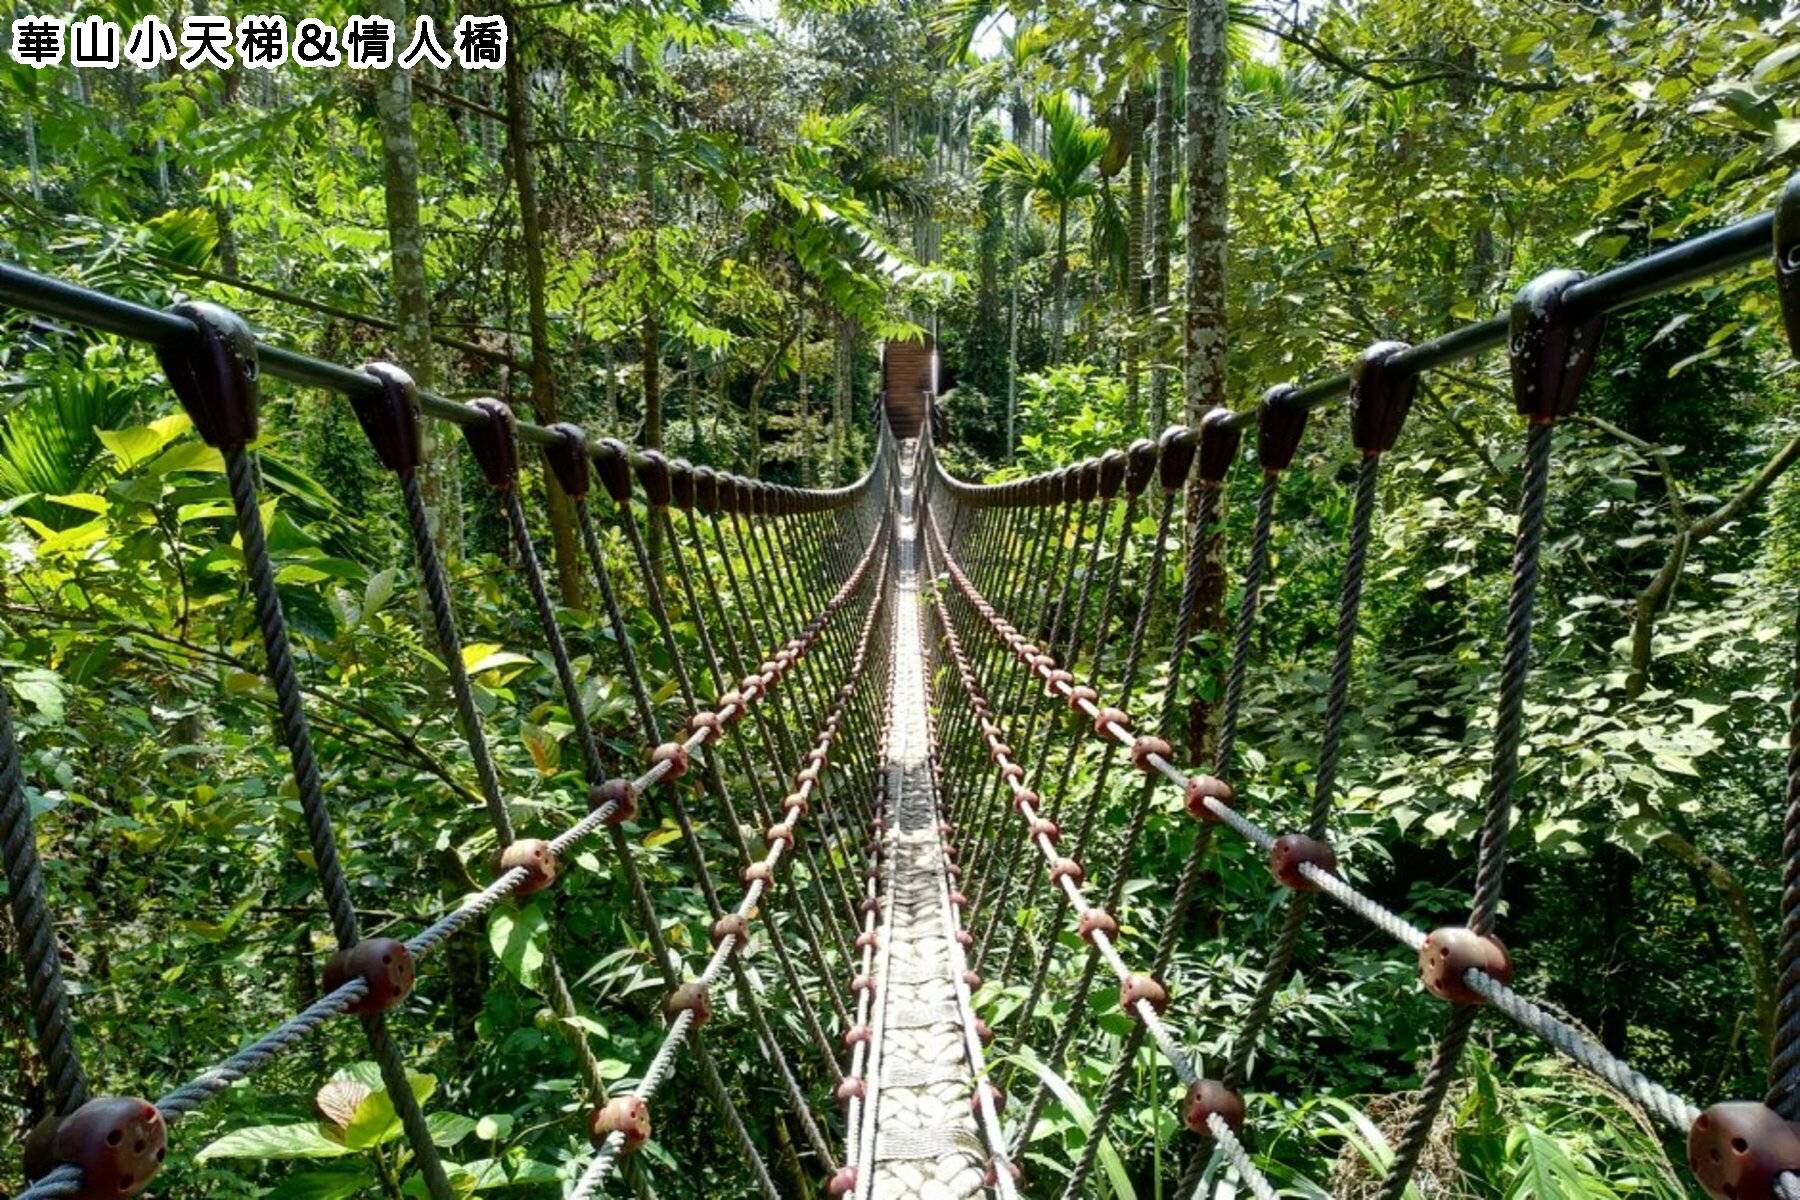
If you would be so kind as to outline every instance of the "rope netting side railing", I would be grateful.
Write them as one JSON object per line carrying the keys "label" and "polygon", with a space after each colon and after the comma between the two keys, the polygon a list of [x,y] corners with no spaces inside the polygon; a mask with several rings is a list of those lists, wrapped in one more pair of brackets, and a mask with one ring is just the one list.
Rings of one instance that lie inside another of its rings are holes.
{"label": "rope netting side railing", "polygon": [[[1321,895],[1417,954],[1424,987],[1452,1006],[1378,1190],[1384,1200],[1403,1195],[1444,1102],[1481,1007],[1496,1009],[1602,1079],[1674,1132],[1688,1135],[1689,1165],[1712,1196],[1800,1195],[1800,1127],[1789,1112],[1800,1060],[1800,984],[1800,920],[1800,838],[1789,837],[1783,911],[1783,1014],[1767,1103],[1726,1103],[1705,1111],[1639,1073],[1568,1022],[1511,988],[1512,959],[1495,934],[1523,733],[1524,702],[1555,425],[1574,411],[1609,311],[1746,263],[1773,228],[1784,313],[1800,350],[1800,183],[1789,183],[1774,217],[1751,220],[1599,276],[1551,271],[1522,289],[1510,313],[1420,345],[1376,342],[1341,377],[1271,389],[1251,412],[1215,411],[1196,429],[1039,476],[988,487],[961,482],[937,467],[928,539],[950,596],[943,634],[965,683],[966,704],[945,701],[951,746],[999,765],[984,781],[953,772],[953,821],[967,830],[968,862],[998,901],[1009,901],[1018,856],[1035,844],[1055,892],[1078,879],[1105,773],[1121,750],[1146,773],[1145,795],[1162,779],[1177,785],[1200,826],[1166,907],[1150,982],[1160,990],[1197,896],[1212,834],[1223,826],[1263,850],[1289,901],[1247,1015],[1231,1036],[1220,1079],[1206,1083],[1241,1121],[1242,1098],[1274,1000],[1291,976],[1312,901]],[[1506,342],[1516,409],[1523,419],[1516,534],[1475,863],[1475,885],[1467,921],[1426,933],[1380,904],[1339,871],[1329,838],[1346,714],[1350,711],[1363,588],[1383,457],[1401,435],[1419,373]],[[1314,777],[1302,831],[1277,837],[1239,811],[1232,787],[1240,715],[1270,556],[1279,481],[1294,459],[1312,407],[1347,394],[1356,470]],[[1187,530],[1169,663],[1158,667],[1168,728],[1208,569],[1222,521],[1223,481],[1238,456],[1240,431],[1254,421],[1262,479],[1223,681],[1223,700],[1210,773],[1179,768],[1168,740],[1137,732],[1127,710],[1137,686],[1145,615],[1163,587],[1163,559],[1172,524],[1162,521],[1136,578],[1127,559],[1134,508],[1117,529],[1108,573],[1100,572],[1110,472],[1158,456],[1170,494],[1192,483],[1200,500]],[[1073,857],[1061,859],[1059,811],[1079,748],[1063,750],[1056,784],[1041,785],[1058,749],[1047,714],[1063,704],[1087,718],[1101,749]],[[1081,1195],[1111,1121],[1128,1098],[1140,1046],[1158,1031],[1139,1022],[1126,1035],[1063,1195]],[[1098,964],[1122,970],[1088,935],[1116,933],[1117,917],[1065,894],[1055,912],[1094,913],[1079,930],[1091,946],[1049,1063],[1053,1069],[1071,1052]],[[983,949],[1014,927],[1003,979],[1041,915],[986,912]],[[1121,569],[1143,598],[1133,632],[1108,627]],[[1048,939],[1019,1017],[1021,1030],[1037,1019],[1055,939]],[[1143,829],[1140,804],[1104,856],[1127,865]],[[1204,1194],[1211,1153],[1193,1154],[1177,1194]],[[1112,679],[1113,704],[1070,669],[1092,644],[1090,672]],[[1027,839],[1002,846],[1007,793],[1027,823]],[[1242,1145],[1205,1140],[1261,1191]],[[1014,1139],[1015,1153],[1031,1140],[1046,1097],[1043,1088]],[[1796,681],[1791,763],[1800,762],[1800,678]],[[1790,787],[1788,833],[1800,828],[1800,789]],[[1084,594],[1100,595],[1100,619],[1084,628]],[[1027,769],[1006,743],[1012,737],[1037,752]]]}
{"label": "rope netting side railing", "polygon": [[[1135,970],[1122,958],[1115,941],[1121,936],[1119,922],[1105,910],[1091,905],[1085,895],[1086,869],[1079,860],[1060,853],[1058,828],[1038,813],[1039,796],[1025,785],[1023,766],[997,730],[983,734],[994,775],[1004,783],[1025,834],[1023,839],[1042,859],[1046,876],[1076,918],[1073,929],[1114,974],[1119,986],[1119,1009],[1146,1031],[1189,1091],[1183,1119],[1213,1135],[1228,1154],[1243,1161],[1246,1181],[1260,1200],[1274,1200],[1275,1193],[1236,1141],[1235,1127],[1242,1117],[1241,1105],[1232,1113],[1214,1104],[1213,1085],[1203,1078],[1162,1019],[1169,1002],[1168,990],[1150,975]],[[959,633],[991,610],[953,560],[927,510],[928,558],[955,581],[953,596],[960,622],[940,591],[933,594],[931,608],[967,705],[977,711],[990,709]],[[1087,1171],[1077,1170],[1066,1182],[1064,1197],[1083,1195]],[[1028,1127],[1018,1132],[1012,1154],[1017,1155],[1031,1138]],[[1087,1133],[1093,1146],[1106,1135],[1097,1122]],[[1033,652],[1020,658],[1028,663],[1041,657]]]}
{"label": "rope netting side railing", "polygon": [[[1321,892],[1419,955],[1427,979],[1453,994],[1459,982],[1472,996],[1486,1001],[1594,1072],[1675,1129],[1686,1129],[1700,1114],[1694,1106],[1643,1077],[1581,1033],[1512,990],[1483,959],[1456,972],[1456,962],[1443,966],[1438,945],[1427,954],[1428,936],[1339,877],[1328,846],[1299,835],[1275,836],[1233,808],[1230,788],[1211,775],[1192,775],[1171,764],[1168,743],[1154,736],[1134,734],[1129,713],[1101,703],[1089,685],[1060,675],[1061,668],[1023,637],[972,584],[933,529],[934,549],[958,596],[976,616],[977,627],[1091,723],[1094,735],[1127,749],[1137,767],[1179,785],[1188,811],[1201,821],[1228,826],[1269,854],[1271,874],[1286,888]],[[990,735],[990,751],[1014,791],[1014,806],[1027,816],[1027,831],[1078,913],[1093,912],[1079,931],[1094,944],[1116,932],[1117,919],[1079,898],[1077,881],[1086,874],[1079,863],[1058,856],[1054,832],[1036,816],[1035,797],[1018,782],[1023,773],[998,735]],[[1115,972],[1138,980],[1136,991],[1121,996],[1141,1017],[1143,1005],[1167,1007],[1167,988],[1152,975],[1133,976],[1120,960],[1108,958]],[[1105,1126],[1098,1112],[1088,1145],[1097,1145]],[[1221,1081],[1207,1086],[1233,1095],[1234,1112],[1241,1114],[1241,1101]],[[946,634],[964,665],[959,637]],[[988,708],[976,692],[969,701],[978,711]]]}
{"label": "rope netting side railing", "polygon": [[[385,1016],[412,993],[417,964],[500,903],[554,885],[564,856],[604,828],[653,963],[676,998],[701,1006],[661,933],[665,922],[638,870],[624,829],[643,803],[669,805],[680,825],[695,879],[712,910],[715,954],[707,981],[729,965],[757,1043],[780,1079],[787,1106],[824,1174],[836,1167],[795,1068],[761,1006],[767,990],[730,949],[745,937],[722,907],[679,782],[697,760],[706,798],[736,843],[749,887],[768,890],[783,847],[806,846],[806,883],[828,896],[810,839],[796,839],[794,821],[815,803],[831,827],[818,853],[837,870],[857,853],[842,831],[867,811],[866,786],[876,776],[875,711],[866,668],[886,582],[894,481],[883,454],[856,486],[817,493],[782,488],[584,439],[576,428],[515,425],[507,407],[491,400],[456,406],[418,393],[402,370],[380,363],[352,373],[259,346],[239,319],[214,305],[189,304],[168,315],[31,276],[31,287],[60,297],[50,313],[152,343],[199,435],[222,453],[246,575],[319,885],[341,949],[325,967],[322,998],[153,1103],[127,1097],[86,1098],[44,885],[10,710],[0,709],[0,817],[10,902],[28,956],[34,1032],[59,1108],[26,1142],[27,1197],[135,1194],[157,1173],[166,1152],[166,1127],[294,1048],[343,1012],[358,1014],[429,1195],[445,1200],[454,1194]],[[280,373],[347,393],[382,465],[395,475],[428,615],[427,639],[440,660],[494,841],[495,879],[407,939],[360,936],[265,532],[254,452],[264,359],[282,364]],[[459,424],[502,509],[581,755],[590,812],[551,837],[522,837],[499,781],[461,652],[452,588],[433,544],[417,478],[421,411]],[[547,471],[575,502],[588,561],[651,754],[649,767],[633,776],[611,772],[583,704],[577,669],[534,548],[519,486],[518,440],[544,447]],[[706,702],[683,673],[680,697],[693,716],[679,740],[663,741],[651,692],[586,498],[590,462],[614,502],[613,526],[626,530],[670,661],[684,662],[663,590],[672,561],[685,616],[705,644],[714,699]],[[593,1107],[595,1121],[617,1108],[579,1023],[580,1008],[553,950],[545,954],[545,990]],[[703,1081],[764,1196],[778,1194],[727,1085],[696,1035],[705,1018],[673,1010]],[[750,782],[770,851],[754,863],[721,769],[729,748],[738,751],[735,774]],[[785,992],[819,1029],[804,981],[782,951]],[[764,779],[797,778],[782,820],[773,819],[763,791]],[[797,905],[818,979],[827,978],[826,952],[805,905]],[[668,1041],[627,1100],[642,1100],[673,1063]],[[817,912],[843,962],[847,911],[827,905]],[[638,512],[664,533],[662,564],[649,563]],[[838,1069],[820,1031],[821,1073],[835,1081]],[[744,667],[745,647],[778,646],[754,668]],[[17,271],[5,267],[7,299],[18,300]],[[747,713],[756,734],[729,736]],[[729,687],[716,643],[739,678]],[[610,1135],[594,1132],[604,1157]]]}
{"label": "rope netting side railing", "polygon": [[[847,680],[834,698],[832,709],[810,750],[809,764],[796,778],[796,803],[767,831],[765,855],[743,868],[744,892],[737,906],[714,924],[714,951],[693,982],[681,985],[671,994],[667,1008],[673,1022],[637,1089],[615,1098],[597,1114],[591,1129],[603,1135],[599,1150],[571,1193],[572,1200],[585,1200],[595,1194],[622,1149],[640,1147],[649,1131],[648,1104],[667,1064],[684,1039],[692,1039],[713,1014],[709,990],[749,936],[750,921],[760,913],[759,906],[778,886],[777,872],[785,853],[797,843],[796,826],[808,811],[846,714],[880,671],[864,670],[872,660],[869,652],[887,590],[887,557],[885,550],[871,578],[866,610]],[[739,994],[752,993],[747,986]]]}

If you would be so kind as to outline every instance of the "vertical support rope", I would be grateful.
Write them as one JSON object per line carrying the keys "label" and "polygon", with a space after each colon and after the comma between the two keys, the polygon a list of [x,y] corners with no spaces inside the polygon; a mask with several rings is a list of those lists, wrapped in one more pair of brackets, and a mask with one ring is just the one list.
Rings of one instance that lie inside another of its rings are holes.
{"label": "vertical support rope", "polygon": [[1787,777],[1783,846],[1784,872],[1781,906],[1782,924],[1778,962],[1779,980],[1776,1041],[1769,1071],[1769,1089],[1765,1101],[1788,1121],[1800,1118],[1800,1044],[1800,605],[1796,608],[1795,658],[1789,713]]}
{"label": "vertical support rope", "polygon": [[[1478,839],[1477,876],[1468,924],[1477,934],[1488,935],[1493,931],[1500,903],[1523,723],[1524,694],[1530,671],[1531,634],[1545,516],[1553,427],[1547,420],[1529,425],[1499,686],[1492,759],[1488,779],[1484,816]],[[1380,1190],[1379,1200],[1400,1200],[1412,1176],[1454,1077],[1479,1008],[1458,1006],[1449,1017]]]}
{"label": "vertical support rope", "polygon": [[[283,608],[278,594],[257,499],[257,486],[251,457],[242,447],[231,447],[223,453],[245,564],[265,651],[267,673],[277,701],[278,727],[289,754],[316,870],[339,945],[346,950],[360,941],[358,922],[337,847],[295,669]],[[388,1032],[384,1014],[374,1012],[360,1020],[432,1200],[454,1200],[454,1195],[420,1106],[411,1089],[404,1063]]]}
{"label": "vertical support rope", "polygon": [[[445,573],[432,533],[419,479],[413,471],[400,474],[402,496],[411,540],[431,616],[436,643],[449,678],[458,720],[476,771],[483,799],[500,846],[509,845],[517,835],[501,787],[462,656],[463,646]],[[595,1105],[606,1100],[609,1094],[603,1072],[586,1034],[575,1021],[581,1014],[554,950],[546,949],[544,965],[545,992],[558,1019],[558,1031],[571,1051],[590,1097]],[[642,1172],[633,1170],[634,1183],[642,1183]]]}
{"label": "vertical support rope", "polygon": [[[1372,527],[1380,457],[1371,455],[1361,460],[1354,494],[1348,548],[1340,576],[1339,603],[1318,768],[1308,819],[1308,836],[1322,839],[1328,826],[1360,613],[1361,594]],[[1271,1014],[1274,998],[1289,979],[1311,902],[1311,893],[1288,893],[1282,924],[1229,1059],[1226,1082],[1235,1088],[1244,1084],[1257,1042]],[[1275,478],[1266,480],[1258,512],[1258,540],[1253,542],[1250,567],[1259,583],[1267,565],[1269,530],[1265,526],[1265,497],[1271,505]],[[1237,638],[1247,651],[1254,608],[1241,608]],[[1230,741],[1221,740],[1221,766],[1235,747],[1237,714],[1229,707]],[[1245,605],[1252,603],[1247,569]],[[1238,671],[1236,648],[1232,671]]]}
{"label": "vertical support rope", "polygon": [[1322,839],[1327,832],[1341,752],[1343,726],[1347,710],[1368,548],[1371,536],[1377,482],[1381,460],[1378,455],[1366,455],[1360,462],[1354,497],[1349,544],[1342,575],[1339,610],[1335,629],[1332,667],[1328,683],[1326,711],[1312,801],[1308,816],[1308,836]]}
{"label": "vertical support rope", "polygon": [[69,993],[61,972],[59,945],[45,889],[29,803],[25,795],[20,755],[9,699],[0,680],[0,851],[3,855],[10,911],[23,953],[36,1047],[48,1073],[54,1111],[67,1114],[88,1099],[88,1086],[72,1030]]}
{"label": "vertical support rope", "polygon": [[1224,705],[1212,774],[1222,779],[1228,779],[1232,770],[1253,632],[1261,601],[1260,595],[1267,569],[1272,535],[1274,503],[1279,487],[1279,472],[1266,472],[1257,498],[1252,539],[1234,631],[1232,655],[1228,672]]}

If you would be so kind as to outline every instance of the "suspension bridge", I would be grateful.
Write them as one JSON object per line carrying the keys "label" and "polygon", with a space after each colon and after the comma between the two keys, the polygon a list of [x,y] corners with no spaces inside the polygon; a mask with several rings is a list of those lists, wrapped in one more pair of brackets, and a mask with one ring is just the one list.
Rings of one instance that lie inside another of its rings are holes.
{"label": "suspension bridge", "polygon": [[[323,909],[336,943],[318,1000],[155,1099],[91,1090],[62,938],[27,795],[18,731],[0,686],[0,845],[29,995],[28,1023],[55,1108],[17,1149],[23,1199],[127,1197],[153,1186],[168,1156],[189,1154],[178,1124],[346,1016],[359,1021],[430,1200],[463,1195],[408,1081],[408,1014],[429,1001],[434,960],[497,906],[561,885],[577,848],[594,849],[631,900],[631,948],[661,980],[663,1027],[655,1053],[609,1080],[583,1031],[581,989],[549,953],[542,986],[579,1073],[592,1148],[558,1176],[565,1196],[697,1194],[643,1168],[638,1151],[681,1122],[717,1127],[767,1200],[811,1191],[863,1199],[1097,1195],[1109,1170],[1107,1133],[1127,1106],[1167,1103],[1141,1091],[1140,1053],[1148,1046],[1185,1089],[1171,1116],[1191,1136],[1170,1177],[1179,1197],[1279,1194],[1257,1165],[1253,1096],[1272,1009],[1321,906],[1332,906],[1417,960],[1421,987],[1445,1002],[1440,1036],[1375,1195],[1398,1200],[1412,1179],[1478,1019],[1509,1020],[1604,1080],[1686,1148],[1696,1185],[1715,1198],[1800,1200],[1800,733],[1788,770],[1779,1034],[1767,1095],[1698,1105],[1649,1079],[1513,984],[1513,954],[1497,933],[1523,723],[1549,475],[1558,424],[1576,410],[1610,311],[1767,259],[1800,349],[1800,187],[1789,185],[1776,210],[1596,276],[1556,270],[1527,285],[1509,313],[1415,344],[1376,342],[1338,376],[1270,389],[1258,402],[1055,471],[988,487],[948,471],[916,397],[898,395],[867,474],[839,490],[790,489],[518,419],[498,400],[456,402],[423,392],[394,364],[346,368],[259,342],[242,319],[210,303],[157,310],[0,264],[0,300],[53,335],[72,325],[151,345],[196,431],[222,455],[243,571]],[[1423,372],[1499,348],[1509,355],[1520,436],[1516,543],[1471,904],[1424,930],[1377,902],[1332,849],[1334,803],[1379,484]],[[498,853],[492,880],[403,936],[365,936],[339,844],[337,763],[321,761],[264,525],[257,457],[260,387],[270,377],[346,397],[398,494],[427,623]],[[512,596],[532,617],[574,730],[587,804],[558,827],[509,801],[489,749],[493,726],[463,665],[458,589],[437,553],[419,479],[422,422],[459,428],[510,534]],[[1326,694],[1304,824],[1293,830],[1265,827],[1235,795],[1243,706],[1283,481],[1307,436],[1344,444],[1356,461]],[[1202,887],[1210,842],[1225,836],[1255,845],[1287,905],[1252,1003],[1209,1060],[1172,968]],[[1168,686],[1194,655],[1205,562],[1216,559],[1228,472],[1261,472],[1210,762],[1184,762]],[[526,497],[553,488],[569,499],[610,660],[628,686],[642,752],[634,758],[595,736],[570,638],[532,538]],[[1012,1063],[1018,1050],[1061,1064],[1107,1008],[1129,1020],[1078,1147],[1065,1161],[1033,1147],[1046,1116],[1072,1099]],[[632,831],[669,818],[711,921],[701,942],[672,936]],[[1158,802],[1181,805],[1198,830],[1179,876],[1128,897],[1128,868]],[[732,1063],[711,1049],[718,1022],[742,1022],[761,1057]],[[708,1103],[700,1114],[658,1106],[663,1084],[688,1071]],[[1099,797],[1122,778],[1138,780],[1123,828],[1099,822]],[[1026,997],[990,1026],[977,1002],[988,979]],[[626,617],[625,596],[647,604],[654,629],[647,643]],[[655,697],[667,687],[689,717],[671,730]],[[799,1132],[777,1160],[770,1122]],[[1341,397],[1345,423],[1310,419]]]}

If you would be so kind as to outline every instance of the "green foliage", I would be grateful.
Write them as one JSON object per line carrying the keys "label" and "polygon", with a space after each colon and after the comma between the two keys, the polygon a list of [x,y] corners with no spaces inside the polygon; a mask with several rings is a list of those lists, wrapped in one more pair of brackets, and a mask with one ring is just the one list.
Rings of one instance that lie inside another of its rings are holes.
{"label": "green foliage", "polygon": [[[1152,308],[1129,275],[1131,157],[1147,175],[1163,151],[1120,119],[1121,100],[1172,67],[1176,108],[1187,98],[1183,13],[1155,4],[792,4],[766,29],[712,5],[526,6],[548,345],[564,417],[629,439],[651,428],[650,368],[668,452],[793,483],[856,470],[870,441],[878,339],[932,331],[959,386],[939,408],[953,465],[999,479],[1064,465],[1157,433],[1126,391],[1129,360],[1164,369],[1170,419],[1183,415],[1185,161],[1172,206],[1135,232],[1173,241],[1172,303]],[[1526,987],[1695,1098],[1760,1093],[1767,1051],[1784,727],[1800,537],[1800,493],[1780,457],[1798,431],[1774,291],[1761,267],[1616,315],[1578,415],[1559,429],[1506,914]],[[54,323],[4,318],[0,418],[0,661],[17,707],[50,888],[69,927],[85,1043],[115,1048],[95,1068],[107,1086],[155,1093],[303,1003],[328,945],[259,663],[218,456],[193,437],[148,354]],[[1520,284],[1551,265],[1596,270],[1762,210],[1800,154],[1800,21],[1768,7],[1583,8],[1380,0],[1232,12],[1230,211],[1226,280],[1231,395],[1331,372],[1376,337],[1425,338],[1502,311]],[[349,72],[41,72],[0,65],[0,217],[9,259],[160,308],[191,293],[234,305],[272,341],[350,364],[398,354],[378,80]],[[1487,770],[1520,448],[1499,355],[1429,376],[1385,472],[1332,831],[1348,871],[1421,924],[1461,913]],[[373,927],[410,924],[479,886],[494,848],[420,612],[394,497],[347,409],[268,380],[261,462],[267,522],[355,888]],[[653,1043],[660,986],[613,872],[582,854],[555,898],[496,908],[399,1022],[411,1057],[443,1081],[431,1114],[463,1190],[555,1195],[585,1144],[577,1066],[545,1003],[547,952],[563,961],[605,1079],[626,1081]],[[1342,1195],[1380,1172],[1439,1019],[1406,963],[1329,925],[1312,927],[1252,1064],[1254,1148],[1289,1195]],[[500,81],[457,78],[414,90],[423,248],[443,395],[505,394],[526,411],[530,330]],[[1675,1198],[1690,1194],[1665,1145],[1620,1102],[1493,1023],[1429,1150],[1451,1196]],[[1271,827],[1299,822],[1312,787],[1353,464],[1336,410],[1321,410],[1283,483],[1233,783]],[[420,1194],[385,1097],[349,1022],[196,1118],[166,1181],[170,1194],[312,1200]],[[468,472],[455,580],[470,669],[508,799],[545,829],[585,810],[573,726],[503,558],[505,528]],[[1201,904],[1170,971],[1186,1031],[1208,1062],[1228,1053],[1280,919],[1258,857],[1222,839],[1207,852]],[[1059,1063],[1014,1050],[1004,1067],[1054,1094],[1031,1154],[1052,1173],[1082,1144],[1123,1028],[1096,998],[1094,1029]],[[1098,1173],[1113,1196],[1163,1196],[1187,1149],[1147,1055]],[[1195,830],[1159,800],[1123,889],[1127,935],[1155,937]],[[628,827],[672,945],[704,945],[707,902],[662,816]],[[567,610],[588,708],[610,756],[643,750],[605,622]],[[748,1180],[709,1135],[667,1121],[641,1162],[665,1195],[740,1195]],[[1124,551],[1070,567],[1072,597],[1093,602],[1117,561],[1124,597],[1159,596],[1147,646],[1166,647],[1177,582],[1146,577],[1155,488]],[[1147,659],[1134,704],[1178,730],[1190,702],[1217,703],[1224,637],[1203,628],[1176,680]],[[0,1112],[16,1134],[44,1101],[24,1028],[0,1024],[0,1058],[25,1064]],[[668,727],[687,718],[651,612],[625,596]],[[1236,575],[1259,482],[1247,461],[1227,486],[1225,558]],[[1021,987],[990,982],[980,1000],[1004,1039],[1028,1019]],[[1125,828],[1137,790],[1116,771],[1096,803],[1104,834]],[[1034,1032],[1059,1015],[1079,957],[1061,955]],[[741,1022],[720,1022],[720,1062],[761,1061]],[[697,1104],[697,1084],[679,1072],[666,1086],[670,1112]],[[703,819],[698,836],[729,857],[732,832]],[[701,662],[693,618],[676,603],[676,633]],[[636,561],[618,530],[604,530],[612,563]],[[1067,767],[1074,796],[1098,778],[1085,760]],[[0,1013],[25,1011],[16,983],[0,982]],[[1017,449],[1003,436],[1016,387]]]}

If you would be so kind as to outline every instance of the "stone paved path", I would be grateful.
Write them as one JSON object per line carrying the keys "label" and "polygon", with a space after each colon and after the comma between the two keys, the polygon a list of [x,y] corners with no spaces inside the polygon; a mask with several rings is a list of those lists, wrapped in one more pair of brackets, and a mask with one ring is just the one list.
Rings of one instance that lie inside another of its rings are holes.
{"label": "stone paved path", "polygon": [[937,804],[931,771],[911,492],[902,489],[898,596],[894,607],[895,723],[889,747],[890,808],[884,860],[889,866],[881,932],[871,1103],[875,1116],[871,1200],[954,1200],[981,1195],[986,1151],[970,1106],[973,1076],[960,1004],[966,1004],[960,949],[954,944]]}

